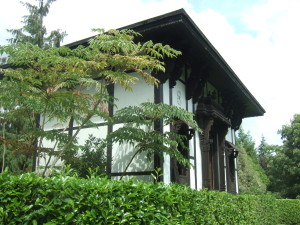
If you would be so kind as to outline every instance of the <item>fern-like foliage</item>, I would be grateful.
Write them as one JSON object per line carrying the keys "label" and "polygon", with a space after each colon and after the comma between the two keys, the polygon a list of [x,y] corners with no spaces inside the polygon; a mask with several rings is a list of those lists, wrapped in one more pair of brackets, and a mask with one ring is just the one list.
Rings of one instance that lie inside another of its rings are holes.
{"label": "fern-like foliage", "polygon": [[199,132],[200,130],[196,122],[193,119],[193,114],[183,109],[177,107],[164,104],[156,104],[148,102],[147,103],[143,103],[139,106],[132,106],[126,107],[116,112],[114,116],[114,122],[120,122],[125,124],[125,125],[108,135],[108,140],[112,142],[121,144],[126,143],[131,144],[136,150],[136,152],[124,171],[128,168],[134,157],[144,151],[149,159],[154,154],[161,156],[165,153],[176,159],[180,163],[184,165],[190,165],[189,160],[183,156],[181,152],[178,149],[179,146],[187,152],[189,147],[185,145],[186,136],[171,131],[163,132],[160,129],[156,130],[154,124],[162,122],[163,126],[174,125],[179,120],[180,120],[187,124],[191,128]]}
{"label": "fern-like foliage", "polygon": [[[0,108],[8,109],[0,113],[0,117],[13,126],[17,126],[21,121],[25,121],[15,138],[8,140],[0,139],[0,143],[8,143],[10,148],[19,149],[29,152],[36,151],[40,154],[51,151],[59,152],[53,164],[68,151],[76,146],[76,137],[81,129],[85,126],[97,126],[90,120],[94,116],[102,117],[107,123],[111,121],[108,110],[108,105],[112,99],[107,92],[107,85],[117,84],[128,90],[140,79],[133,72],[139,73],[146,83],[157,85],[159,81],[150,74],[154,71],[164,71],[164,63],[161,61],[162,57],[175,57],[181,53],[165,45],[150,43],[134,43],[134,37],[141,35],[131,30],[118,31],[114,30],[106,32],[99,30],[99,35],[89,41],[88,46],[80,46],[75,49],[64,47],[42,48],[31,43],[18,43],[0,47],[0,54],[9,55],[6,69],[0,69],[0,74],[5,75],[0,84]],[[67,124],[61,130],[54,132],[45,130],[45,125],[50,121],[55,121],[60,124]],[[65,135],[69,125],[72,121],[78,125],[78,129],[71,136]],[[50,140],[56,143],[52,149],[44,148],[42,143],[44,139]],[[40,119],[37,127],[37,115]]]}
{"label": "fern-like foliage", "polygon": [[[89,41],[90,54],[85,56],[89,59],[86,63],[87,67],[92,69],[98,72],[96,76],[109,79],[111,82],[120,84],[127,89],[131,89],[131,85],[135,83],[138,79],[132,76],[128,77],[128,72],[135,72],[140,74],[147,83],[157,85],[159,81],[150,74],[154,71],[165,71],[164,64],[161,60],[165,57],[174,58],[181,54],[181,52],[174,49],[167,45],[163,45],[160,43],[156,44],[151,41],[143,43],[135,43],[134,38],[142,35],[132,30],[110,30],[104,34],[103,30],[96,29],[94,30],[99,32],[99,35]],[[103,70],[97,65],[97,62],[102,62]]]}

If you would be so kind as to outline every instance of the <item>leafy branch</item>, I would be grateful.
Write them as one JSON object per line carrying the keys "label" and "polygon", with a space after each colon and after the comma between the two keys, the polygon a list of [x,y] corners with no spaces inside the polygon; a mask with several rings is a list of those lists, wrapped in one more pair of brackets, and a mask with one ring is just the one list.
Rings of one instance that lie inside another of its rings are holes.
{"label": "leafy branch", "polygon": [[[139,106],[132,106],[126,107],[116,112],[113,118],[115,122],[121,122],[126,124],[108,135],[108,141],[115,143],[124,144],[124,143],[132,145],[136,151],[126,166],[123,173],[125,174],[136,156],[144,152],[145,152],[149,160],[154,153],[160,156],[164,153],[169,155],[185,166],[190,165],[189,160],[184,157],[178,149],[179,146],[186,151],[189,149],[185,145],[186,136],[173,132],[164,132],[154,129],[154,124],[157,122],[163,121],[164,125],[174,125],[176,121],[180,120],[189,125],[193,129],[200,132],[200,130],[197,124],[193,119],[193,114],[175,106],[172,106],[164,104],[156,104],[148,102],[147,103],[143,103]],[[120,179],[124,178],[122,175]]]}
{"label": "leafy branch", "polygon": [[[50,168],[54,168],[56,163],[72,148],[76,148],[76,138],[85,125],[98,126],[91,121],[92,116],[98,116],[107,122],[111,121],[107,105],[111,103],[111,98],[108,94],[107,87],[112,84],[117,84],[128,90],[139,80],[134,72],[140,74],[141,79],[147,83],[157,85],[159,80],[152,76],[152,71],[164,71],[164,63],[161,61],[162,57],[175,57],[182,54],[169,46],[150,42],[142,43],[135,43],[134,38],[141,35],[131,30],[111,30],[105,33],[98,29],[99,35],[89,41],[86,47],[82,46],[72,49],[65,47],[42,48],[31,43],[25,43],[19,42],[15,44],[0,47],[0,54],[4,53],[8,55],[8,67],[0,69],[0,73],[5,74],[0,86],[0,107],[8,109],[2,116],[12,121],[27,121],[20,128],[19,138],[10,141],[15,143],[11,146],[18,146],[32,152],[36,151],[37,155],[44,154],[56,156]],[[75,134],[66,134],[65,131],[69,129],[70,117],[78,125]],[[58,124],[65,124],[62,130],[52,126],[50,130],[45,127],[54,122]],[[54,143],[51,149],[43,147],[43,143],[46,139]],[[35,117],[40,116],[39,126],[36,126]],[[140,145],[140,151],[150,147]],[[43,173],[48,168],[49,159]],[[170,145],[174,144],[171,140]]]}

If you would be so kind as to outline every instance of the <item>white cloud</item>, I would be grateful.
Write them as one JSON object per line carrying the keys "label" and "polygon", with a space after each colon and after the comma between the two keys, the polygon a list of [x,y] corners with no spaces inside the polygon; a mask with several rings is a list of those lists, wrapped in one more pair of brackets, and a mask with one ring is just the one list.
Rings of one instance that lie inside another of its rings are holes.
{"label": "white cloud", "polygon": [[118,0],[103,1],[91,0],[80,1],[68,0],[54,2],[51,11],[46,21],[49,30],[60,28],[67,31],[68,36],[65,42],[71,42],[85,38],[93,34],[91,31],[92,28],[99,28],[110,29],[117,28],[131,24],[181,8],[191,8],[191,6],[187,0],[182,0],[174,1],[172,0],[156,1],[126,0],[128,1]]}
{"label": "white cloud", "polygon": [[10,34],[5,30],[8,29],[16,29],[20,27],[21,25],[22,16],[26,14],[27,12],[25,8],[16,0],[8,0],[10,1],[5,1],[4,5],[2,1],[1,3],[0,12],[0,45],[7,44],[6,39],[10,38]]}
{"label": "white cloud", "polygon": [[280,137],[277,133],[281,126],[288,123],[295,113],[300,113],[299,98],[300,69],[298,65],[299,64],[300,38],[300,31],[297,24],[300,19],[299,8],[300,10],[300,1],[291,0],[287,1],[270,1],[264,4],[256,6],[250,9],[242,18],[246,27],[252,31],[248,33],[240,33],[234,29],[234,26],[228,22],[227,18],[211,9],[204,10],[197,14],[191,13],[194,20],[200,28],[244,83],[266,110],[267,112],[264,117],[247,119],[243,123],[244,128],[250,132],[258,145],[262,135],[264,135],[269,143],[277,144],[281,143]]}
{"label": "white cloud", "polygon": [[263,50],[264,58],[264,63],[259,68],[263,66],[267,69],[265,74],[260,75],[265,76],[264,83],[261,87],[261,93],[266,92],[262,97],[263,102],[265,102],[267,113],[264,120],[259,123],[258,129],[264,130],[266,137],[274,138],[276,130],[280,129],[282,125],[287,124],[295,113],[300,113],[299,100],[300,67],[299,69],[300,33],[299,26],[300,16],[299,12],[300,8],[300,1],[296,0],[279,1],[277,0],[270,0],[262,5],[253,7],[248,14],[244,15],[243,19],[249,29],[256,31],[257,35],[256,39],[260,41],[268,44],[269,48]]}
{"label": "white cloud", "polygon": [[[264,26],[255,26],[254,22],[251,28],[257,35],[253,36],[253,32],[245,33],[241,33],[236,30],[233,25],[229,23],[226,17],[211,9],[206,9],[197,14],[191,11],[190,14],[199,27],[235,72],[250,91],[262,105],[266,109],[266,114],[262,117],[253,118],[244,120],[243,127],[250,132],[258,145],[263,134],[269,143],[276,144],[281,144],[280,137],[277,132],[283,124],[287,124],[293,115],[299,111],[299,105],[297,105],[299,93],[297,87],[299,84],[299,75],[300,70],[297,65],[298,57],[294,54],[300,51],[293,52],[293,48],[285,48],[289,40],[288,35],[280,35],[280,27],[285,20],[292,19],[288,13],[287,16],[277,20],[269,19],[273,24],[269,32],[265,32]],[[249,24],[254,21],[258,20],[256,14],[253,14],[253,19],[248,17]],[[288,45],[294,45],[297,50],[300,44],[294,41]],[[261,23],[269,23],[263,19],[261,17]],[[256,7],[258,11],[261,9]],[[254,13],[253,9],[250,13]],[[275,38],[274,34],[278,35]]]}

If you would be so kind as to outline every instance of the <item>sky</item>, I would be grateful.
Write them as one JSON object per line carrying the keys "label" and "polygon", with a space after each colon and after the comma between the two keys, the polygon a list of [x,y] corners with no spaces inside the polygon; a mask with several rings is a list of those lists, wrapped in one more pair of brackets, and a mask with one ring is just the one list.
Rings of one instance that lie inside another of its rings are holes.
{"label": "sky", "polygon": [[[159,0],[58,0],[52,4],[49,14],[44,20],[48,31],[59,29],[66,31],[68,35],[65,39],[63,44],[70,43],[93,35],[91,28],[101,28],[108,29],[117,28],[179,9],[184,8],[189,15],[234,71],[266,111],[265,116],[243,119],[242,128],[249,133],[258,146],[263,135],[268,144],[283,144],[277,131],[285,124],[289,124],[294,114],[300,113],[300,56],[300,0]],[[18,0],[0,0],[0,45],[5,45],[10,35],[5,29],[21,27],[22,16],[27,14],[27,10],[22,6]],[[35,0],[29,0],[33,4]]]}

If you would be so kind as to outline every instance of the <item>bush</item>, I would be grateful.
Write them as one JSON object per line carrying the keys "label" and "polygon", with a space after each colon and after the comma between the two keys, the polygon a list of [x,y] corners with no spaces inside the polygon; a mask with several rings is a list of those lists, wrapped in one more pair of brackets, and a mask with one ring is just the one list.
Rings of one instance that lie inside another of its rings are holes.
{"label": "bush", "polygon": [[280,224],[300,224],[300,199],[278,199],[277,202],[278,211],[279,221]]}
{"label": "bush", "polygon": [[51,177],[42,178],[33,173],[18,175],[12,175],[4,172],[0,177],[0,224],[117,224],[248,224],[276,224],[275,198],[269,195],[232,195],[227,193],[203,190],[199,191],[193,190],[185,186],[173,184],[171,185],[137,182],[133,180],[125,181],[113,181],[96,176],[91,176],[87,179],[66,175],[58,175]]}
{"label": "bush", "polygon": [[75,170],[78,175],[85,178],[89,175],[90,168],[97,168],[97,171],[95,171],[98,175],[105,174],[106,170],[106,150],[105,148],[107,143],[101,138],[97,138],[93,135],[89,135],[88,139],[85,141],[84,145],[79,147],[79,149],[72,149],[66,152],[66,154],[62,156],[64,163],[74,170]]}

